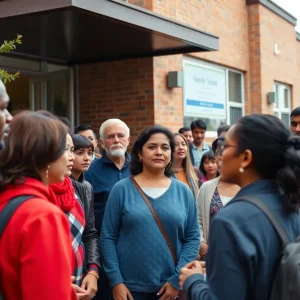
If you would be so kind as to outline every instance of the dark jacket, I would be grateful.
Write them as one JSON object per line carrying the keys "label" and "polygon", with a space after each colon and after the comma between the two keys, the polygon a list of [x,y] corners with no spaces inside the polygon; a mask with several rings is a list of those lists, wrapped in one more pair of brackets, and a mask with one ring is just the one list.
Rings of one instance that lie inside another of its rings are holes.
{"label": "dark jacket", "polygon": [[85,263],[86,267],[92,264],[97,265],[101,269],[100,259],[99,240],[97,231],[95,227],[94,202],[93,189],[90,183],[84,180],[83,174],[81,174],[80,178],[77,180],[71,176],[72,183],[74,188],[75,192],[80,199],[83,203],[85,216],[86,224],[82,237],[82,240],[84,244],[85,250]]}
{"label": "dark jacket", "polygon": [[[184,290],[189,300],[193,299],[202,300],[213,300],[217,299],[228,300],[268,300],[270,295],[272,284],[280,263],[280,259],[282,252],[282,245],[278,236],[270,222],[262,211],[251,203],[240,201],[234,202],[234,198],[231,204],[226,205],[214,218],[211,224],[208,255],[206,260],[207,282],[201,274],[195,274],[186,279],[184,286]],[[244,195],[254,195],[260,198],[272,211],[285,228],[291,241],[295,241],[296,237],[300,235],[300,217],[299,213],[289,213],[284,210],[279,190],[275,182],[267,180],[262,180],[251,184],[240,190],[236,197],[241,197]]]}

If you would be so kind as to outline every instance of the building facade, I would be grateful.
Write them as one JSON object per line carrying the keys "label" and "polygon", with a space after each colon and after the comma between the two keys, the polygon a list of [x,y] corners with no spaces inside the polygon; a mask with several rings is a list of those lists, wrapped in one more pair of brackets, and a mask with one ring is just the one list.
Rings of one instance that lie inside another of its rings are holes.
{"label": "building facade", "polygon": [[[31,26],[38,22],[34,19],[38,13],[39,20],[44,16],[42,30],[30,39],[31,45],[18,49],[14,56],[0,57],[0,66],[12,71],[21,70],[21,78],[7,86],[12,99],[12,110],[45,108],[70,119],[73,126],[82,123],[91,124],[96,130],[107,118],[120,118],[129,125],[133,139],[146,126],[157,123],[167,126],[174,131],[198,118],[205,120],[208,125],[208,137],[214,137],[218,126],[223,123],[233,124],[240,116],[253,113],[275,114],[288,125],[290,111],[300,104],[300,35],[295,31],[296,19],[270,0],[212,0],[208,1],[190,0],[99,0],[99,9],[95,0],[88,0],[81,3],[92,3],[100,14],[107,14],[97,20],[94,14],[83,14],[83,10],[91,10],[87,4],[74,12],[70,10],[62,15],[55,15],[59,9],[40,7],[32,0],[34,11],[22,11],[10,13],[8,1],[0,2],[0,11],[7,11],[6,15],[0,12],[0,24],[10,26],[9,34],[17,33],[24,34],[23,44],[31,33],[26,34],[22,32],[25,23],[32,22]],[[111,6],[121,12],[118,16],[109,15]],[[32,44],[38,36],[43,40],[37,49]],[[62,27],[49,31],[49,26],[53,26],[55,21]],[[6,32],[0,30],[0,38],[9,39]],[[130,20],[139,20],[140,24],[132,24]],[[102,34],[101,41],[92,38]],[[128,12],[127,18],[122,10]],[[61,47],[62,41],[67,46]]]}

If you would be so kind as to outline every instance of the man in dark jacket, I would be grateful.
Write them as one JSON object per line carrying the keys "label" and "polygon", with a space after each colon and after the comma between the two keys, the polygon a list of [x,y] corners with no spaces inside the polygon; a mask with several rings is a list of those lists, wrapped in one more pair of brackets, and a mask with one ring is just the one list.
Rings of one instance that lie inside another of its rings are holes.
{"label": "man in dark jacket", "polygon": [[[130,131],[127,125],[122,121],[118,119],[110,119],[102,123],[99,132],[101,145],[104,150],[101,158],[92,163],[91,167],[89,169],[85,174],[85,179],[92,184],[94,192],[95,208],[95,218],[96,228],[100,235],[107,199],[114,185],[119,181],[130,176],[129,165],[130,155],[126,152],[130,141]],[[95,300],[108,300],[112,297],[108,279],[103,270],[100,274],[100,279],[98,282],[98,286],[100,293],[97,293]]]}

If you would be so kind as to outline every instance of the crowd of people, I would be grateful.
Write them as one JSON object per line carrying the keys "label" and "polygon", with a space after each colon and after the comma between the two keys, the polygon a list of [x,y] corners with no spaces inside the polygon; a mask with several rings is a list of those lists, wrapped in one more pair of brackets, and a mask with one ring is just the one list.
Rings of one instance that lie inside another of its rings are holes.
{"label": "crowd of people", "polygon": [[8,220],[0,230],[0,298],[8,300],[26,299],[137,300],[172,300],[177,299],[200,300],[219,299],[238,300],[249,299],[266,300],[270,298],[283,251],[282,240],[265,213],[255,204],[246,200],[253,196],[273,213],[292,243],[300,236],[300,106],[291,113],[290,130],[276,117],[268,115],[251,115],[243,117],[231,126],[224,124],[219,127],[217,139],[210,145],[204,142],[207,126],[202,120],[193,121],[190,127],[180,128],[177,134],[160,125],[153,125],[144,129],[135,140],[129,154],[130,128],[120,119],[109,119],[102,123],[99,130],[99,140],[91,125],[79,125],[72,133],[67,122],[47,111],[24,111],[12,117],[7,110],[9,99],[4,84],[0,80],[0,220]]}

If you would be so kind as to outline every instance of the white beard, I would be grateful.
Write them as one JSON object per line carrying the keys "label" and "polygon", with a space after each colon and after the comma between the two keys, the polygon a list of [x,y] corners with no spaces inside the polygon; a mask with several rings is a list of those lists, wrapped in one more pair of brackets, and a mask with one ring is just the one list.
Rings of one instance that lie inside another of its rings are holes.
{"label": "white beard", "polygon": [[109,150],[107,152],[108,154],[113,157],[121,157],[125,156],[126,150],[127,149],[121,148],[123,149]]}

